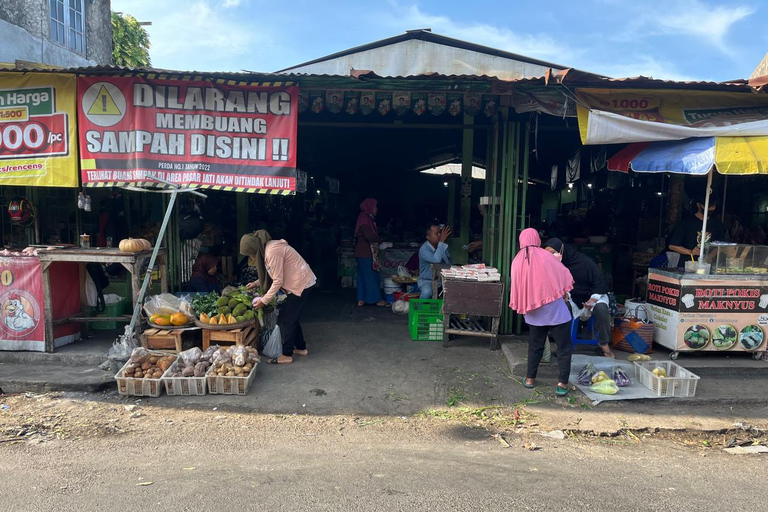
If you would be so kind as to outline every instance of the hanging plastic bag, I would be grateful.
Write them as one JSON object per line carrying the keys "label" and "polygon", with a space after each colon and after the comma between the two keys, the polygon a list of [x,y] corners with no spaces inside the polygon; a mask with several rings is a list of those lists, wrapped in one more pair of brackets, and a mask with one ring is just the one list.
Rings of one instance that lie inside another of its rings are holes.
{"label": "hanging plastic bag", "polygon": [[276,358],[282,355],[282,339],[279,325],[275,327],[270,333],[262,352],[263,355],[268,358]]}
{"label": "hanging plastic bag", "polygon": [[591,386],[590,386],[589,390],[593,392],[601,394],[612,395],[617,394],[620,390],[614,381],[609,379],[607,379],[598,382]]}

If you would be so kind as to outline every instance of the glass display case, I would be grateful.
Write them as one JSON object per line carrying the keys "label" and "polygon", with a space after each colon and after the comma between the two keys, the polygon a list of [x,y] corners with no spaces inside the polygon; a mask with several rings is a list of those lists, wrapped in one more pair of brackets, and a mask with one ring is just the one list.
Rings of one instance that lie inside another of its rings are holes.
{"label": "glass display case", "polygon": [[705,246],[704,257],[704,262],[711,265],[710,274],[740,275],[751,274],[768,274],[768,246],[758,245],[717,243],[712,243]]}

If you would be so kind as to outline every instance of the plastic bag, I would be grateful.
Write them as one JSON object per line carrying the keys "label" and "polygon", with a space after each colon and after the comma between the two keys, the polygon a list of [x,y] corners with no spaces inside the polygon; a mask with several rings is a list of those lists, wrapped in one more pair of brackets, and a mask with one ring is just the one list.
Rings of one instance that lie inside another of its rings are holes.
{"label": "plastic bag", "polygon": [[213,359],[214,354],[220,349],[220,346],[216,345],[212,345],[201,355],[200,360],[201,361],[206,361],[211,362]]}
{"label": "plastic bag", "polygon": [[397,314],[407,314],[408,312],[408,303],[402,300],[396,300],[392,305],[392,311]]}
{"label": "plastic bag", "polygon": [[270,333],[266,343],[261,353],[266,357],[271,358],[276,358],[282,355],[282,341],[281,334],[279,326],[275,326],[273,330]]}
{"label": "plastic bag", "polygon": [[213,361],[214,366],[220,366],[226,363],[231,363],[231,358],[230,351],[222,346],[214,353],[212,363]]}
{"label": "plastic bag", "polygon": [[144,357],[150,353],[143,347],[137,347],[131,352],[130,359],[130,363],[135,363],[141,361]]}
{"label": "plastic bag", "polygon": [[612,369],[611,373],[611,377],[618,387],[625,387],[631,384],[631,380],[621,367],[616,366]]}
{"label": "plastic bag", "polygon": [[150,316],[156,314],[171,315],[180,311],[182,311],[182,301],[177,297],[168,293],[164,293],[162,294],[153,296],[148,299],[144,306],[145,312]]}
{"label": "plastic bag", "polygon": [[179,355],[182,362],[186,365],[194,365],[199,361],[203,354],[201,349],[197,347],[193,348],[185,351],[182,351]]}
{"label": "plastic bag", "polygon": [[650,356],[643,354],[637,353],[633,353],[628,357],[628,361],[630,362],[641,361],[650,361]]}
{"label": "plastic bag", "polygon": [[245,366],[248,360],[246,348],[241,345],[235,346],[232,356],[232,361],[235,366],[241,367]]}
{"label": "plastic bag", "polygon": [[619,393],[620,389],[613,380],[607,379],[609,380],[603,380],[591,386],[590,386],[589,390],[596,393],[609,395],[613,395]]}
{"label": "plastic bag", "polygon": [[118,339],[113,344],[108,353],[108,358],[117,361],[125,361],[129,359],[133,350],[139,346],[129,325],[124,328],[124,334],[118,336]]}

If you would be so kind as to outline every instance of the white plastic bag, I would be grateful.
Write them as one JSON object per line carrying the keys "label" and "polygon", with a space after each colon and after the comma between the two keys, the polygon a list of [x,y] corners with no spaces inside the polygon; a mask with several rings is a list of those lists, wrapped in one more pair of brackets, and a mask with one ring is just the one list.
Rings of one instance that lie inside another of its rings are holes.
{"label": "white plastic bag", "polygon": [[268,358],[276,358],[282,355],[282,339],[279,325],[275,327],[270,333],[266,343],[262,351],[262,355]]}
{"label": "white plastic bag", "polygon": [[145,304],[144,309],[148,316],[156,314],[171,315],[180,311],[181,311],[181,302],[179,298],[169,293],[162,293],[164,294],[155,295],[149,298]]}

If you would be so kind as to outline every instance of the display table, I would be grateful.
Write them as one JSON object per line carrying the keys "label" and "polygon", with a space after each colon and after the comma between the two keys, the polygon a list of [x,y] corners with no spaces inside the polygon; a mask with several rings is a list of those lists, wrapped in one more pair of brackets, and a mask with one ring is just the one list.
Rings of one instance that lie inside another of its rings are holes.
{"label": "display table", "polygon": [[[132,306],[137,303],[142,283],[142,265],[152,256],[152,250],[139,252],[123,252],[115,248],[67,248],[45,251],[39,251],[37,258],[40,262],[42,271],[42,291],[44,303],[45,335],[45,352],[54,352],[54,324],[76,322],[123,321],[125,317],[88,317],[85,313],[87,309],[85,290],[86,268],[86,263],[97,263],[106,264],[119,263],[128,271],[131,277],[132,299]],[[68,317],[58,319],[54,322],[50,268],[52,264],[58,262],[68,262],[77,263],[79,267],[80,297],[80,312]],[[161,292],[166,293],[168,289],[168,274],[166,260],[166,249],[160,249],[157,258],[161,279]]]}
{"label": "display table", "polygon": [[[499,325],[502,308],[503,286],[501,282],[482,282],[470,281],[448,278],[443,278],[443,311],[444,317],[443,346],[447,347],[449,335],[484,337],[490,339],[490,349],[495,350],[499,349],[498,335]],[[490,317],[490,329],[486,329],[481,323],[471,318],[471,316]]]}
{"label": "display table", "polygon": [[654,342],[674,351],[670,356],[674,361],[680,352],[704,351],[752,352],[757,359],[765,349],[765,331],[768,327],[768,274],[717,275],[685,273],[669,269],[650,269],[648,275],[649,279],[647,301],[654,324]]}

